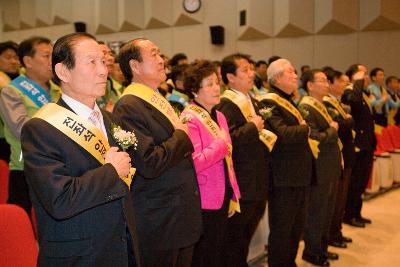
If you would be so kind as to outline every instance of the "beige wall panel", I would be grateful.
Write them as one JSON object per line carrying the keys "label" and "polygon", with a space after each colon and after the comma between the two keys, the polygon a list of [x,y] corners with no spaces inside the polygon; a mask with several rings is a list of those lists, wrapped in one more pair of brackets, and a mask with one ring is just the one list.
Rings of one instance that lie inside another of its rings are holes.
{"label": "beige wall panel", "polygon": [[274,13],[273,20],[273,29],[274,35],[278,34],[281,30],[282,31],[285,26],[290,23],[289,10],[289,0],[273,0],[273,15]]}
{"label": "beige wall panel", "polygon": [[36,18],[35,5],[35,1],[33,0],[19,0],[20,6],[20,10],[19,8],[20,14],[20,28],[23,29],[28,29],[36,27]]}
{"label": "beige wall panel", "polygon": [[274,0],[273,4],[274,6],[274,35],[278,37],[293,37],[302,36],[310,34],[314,32],[314,0]]}
{"label": "beige wall panel", "polygon": [[239,41],[238,44],[238,52],[239,52],[251,55],[251,58],[256,61],[261,60],[266,60],[267,62],[268,58],[272,55],[273,40],[271,39],[265,39],[265,40],[243,41]]}
{"label": "beige wall panel", "polygon": [[184,52],[188,57],[190,62],[191,61],[197,58],[199,59],[204,58],[204,45],[203,47],[204,41],[204,33],[203,35],[204,28],[200,25],[193,25],[191,26],[187,26],[177,27],[172,29],[172,42],[171,46],[173,47],[173,52],[169,55],[173,57],[173,53]]}
{"label": "beige wall panel", "polygon": [[36,17],[35,26],[38,27],[43,27],[51,25],[53,21],[53,15],[52,4],[53,6],[52,0],[35,0],[35,11]]}
{"label": "beige wall panel", "polygon": [[392,20],[397,23],[400,23],[400,1],[398,0],[382,0],[381,9],[384,16]]}
{"label": "beige wall panel", "polygon": [[272,55],[277,55],[287,59],[292,62],[295,68],[299,70],[301,65],[306,64],[312,65],[313,60],[314,44],[314,40],[313,36],[304,36],[306,37],[301,37],[293,39],[294,38],[275,38],[273,44]]}
{"label": "beige wall panel", "polygon": [[400,0],[370,0],[366,1],[360,1],[360,21],[361,29],[366,31],[387,30],[391,30],[400,29],[400,14],[399,16],[400,8]]}
{"label": "beige wall panel", "polygon": [[314,41],[314,58],[313,63],[310,63],[313,68],[321,68],[328,65],[341,71],[345,72],[350,65],[356,63],[358,60],[358,37],[356,33],[352,34],[338,35],[323,35],[315,36]]}
{"label": "beige wall panel", "polygon": [[172,23],[172,0],[145,0],[145,14],[146,28],[149,29],[162,28],[169,27]]}
{"label": "beige wall panel", "polygon": [[380,67],[384,69],[386,75],[395,75],[400,76],[400,54],[399,50],[400,36],[400,31],[384,31],[380,32],[363,32],[359,34],[359,41],[360,45],[359,50],[359,56],[360,62],[366,64],[369,70],[375,67]]}
{"label": "beige wall panel", "polygon": [[272,16],[272,0],[254,0],[250,1],[244,0],[239,0],[237,4],[238,4],[238,16],[237,25],[240,25],[239,15],[242,10],[246,10],[246,25],[242,26],[239,26],[238,33],[239,40],[257,40],[269,38],[273,35],[273,30],[272,25],[273,21]]}
{"label": "beige wall panel", "polygon": [[156,29],[146,30],[143,34],[143,36],[147,38],[153,42],[160,48],[161,52],[161,53],[165,54],[169,56],[176,52],[174,52],[173,43],[172,37],[171,39],[172,33],[172,28],[165,28],[163,29]]}
{"label": "beige wall panel", "polygon": [[333,17],[333,1],[335,0],[320,0],[315,2],[314,22],[315,32],[319,32],[323,27],[331,21]]}
{"label": "beige wall panel", "polygon": [[72,9],[73,3],[72,1],[58,0],[51,0],[52,2],[52,13],[53,19],[52,24],[55,25],[71,22],[71,19],[76,19],[72,14]]}
{"label": "beige wall panel", "polygon": [[134,31],[145,28],[145,23],[144,0],[123,0],[119,6],[120,11],[119,16],[120,22],[119,20],[120,31]]}
{"label": "beige wall panel", "polygon": [[[200,8],[200,10],[194,13],[189,13],[185,11],[183,7],[182,0],[172,0],[172,17],[173,25],[178,26],[184,26],[203,23],[204,19],[204,7]],[[204,5],[204,1],[203,0],[202,5]]]}
{"label": "beige wall panel", "polygon": [[122,41],[127,41],[131,40],[135,38],[142,37],[144,36],[144,31],[136,31],[132,32],[121,32],[110,34],[104,34],[96,35],[96,38],[105,42]]}
{"label": "beige wall panel", "polygon": [[[357,30],[359,29],[360,9],[360,7],[359,0],[331,0],[329,1],[333,1],[333,19],[334,19],[342,23],[347,26]],[[317,2],[320,0],[316,1]]]}
{"label": "beige wall panel", "polygon": [[322,34],[340,34],[354,32],[358,29],[359,9],[358,0],[320,0],[315,2],[315,10],[314,14],[315,24],[315,32]]}
{"label": "beige wall panel", "polygon": [[15,30],[20,28],[20,6],[18,1],[1,0],[0,2],[2,10],[3,26],[3,31],[8,31]]}
{"label": "beige wall panel", "polygon": [[289,9],[290,10],[289,19],[290,23],[308,32],[313,33],[314,31],[314,0],[290,0],[290,4]]}
{"label": "beige wall panel", "polygon": [[96,30],[95,19],[96,13],[97,15],[96,10],[98,10],[98,2],[95,0],[68,0],[71,1],[72,6],[72,17],[71,15],[72,20],[71,22],[81,21],[86,23],[87,31],[90,33],[94,34]]}
{"label": "beige wall panel", "polygon": [[115,32],[119,30],[118,19],[119,16],[118,11],[118,1],[102,0],[98,0],[97,5],[97,14],[95,14],[95,22],[96,34],[102,34]]}
{"label": "beige wall panel", "polygon": [[23,30],[17,31],[4,32],[2,36],[3,41],[4,40],[12,40],[18,43],[24,40],[33,36],[41,36],[49,38],[50,40],[54,42],[60,37],[64,35],[69,33],[74,32],[74,25],[72,24],[64,24],[62,25],[57,25],[49,27],[43,27]]}
{"label": "beige wall panel", "polygon": [[[206,16],[204,20],[204,41],[203,45],[204,53],[204,57],[211,60],[218,59],[223,57],[236,51],[237,28],[238,22],[238,18],[237,5],[235,0],[215,0],[211,1],[204,1],[203,6]],[[209,27],[209,26],[220,25],[225,28],[225,44],[222,46],[212,45]]]}

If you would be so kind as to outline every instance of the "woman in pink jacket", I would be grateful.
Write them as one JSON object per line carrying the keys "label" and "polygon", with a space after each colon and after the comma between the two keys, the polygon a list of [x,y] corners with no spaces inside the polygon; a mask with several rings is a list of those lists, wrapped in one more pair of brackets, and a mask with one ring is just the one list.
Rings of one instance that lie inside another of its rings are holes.
{"label": "woman in pink jacket", "polygon": [[194,147],[193,158],[200,191],[204,230],[202,236],[195,247],[192,266],[223,266],[225,246],[225,230],[228,217],[233,215],[233,206],[238,211],[240,194],[233,168],[231,156],[232,149],[227,122],[223,114],[214,108],[220,101],[220,87],[215,66],[210,61],[199,61],[190,65],[186,72],[184,85],[186,90],[191,93],[193,100],[183,111],[182,116],[188,119],[189,135]]}

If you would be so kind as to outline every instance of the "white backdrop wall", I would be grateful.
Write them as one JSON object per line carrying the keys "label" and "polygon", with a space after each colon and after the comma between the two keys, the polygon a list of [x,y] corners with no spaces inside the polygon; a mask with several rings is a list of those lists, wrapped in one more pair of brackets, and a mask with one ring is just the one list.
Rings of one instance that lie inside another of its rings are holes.
{"label": "white backdrop wall", "polygon": [[[316,67],[328,65],[343,71],[352,63],[360,62],[365,64],[370,68],[379,66],[385,69],[387,75],[400,75],[400,54],[399,50],[400,38],[400,0],[202,0],[201,9],[192,15],[184,11],[181,0],[0,0],[1,24],[0,41],[13,40],[17,42],[34,35],[42,35],[54,40],[63,35],[74,31],[73,21],[82,21],[86,23],[88,32],[95,35],[99,39],[107,42],[128,40],[140,36],[144,36],[155,42],[167,56],[171,56],[178,52],[186,53],[190,60],[201,58],[219,60],[230,53],[239,52],[250,54],[254,60],[267,59],[273,55],[289,58],[299,70],[301,65],[306,64]],[[225,45],[211,45],[209,26],[220,25],[225,28]],[[246,9],[246,25],[239,27],[239,13]]]}

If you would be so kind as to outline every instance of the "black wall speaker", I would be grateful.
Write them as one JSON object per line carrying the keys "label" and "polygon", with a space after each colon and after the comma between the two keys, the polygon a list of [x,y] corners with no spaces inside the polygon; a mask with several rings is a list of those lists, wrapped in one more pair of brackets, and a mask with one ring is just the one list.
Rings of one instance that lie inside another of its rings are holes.
{"label": "black wall speaker", "polygon": [[84,32],[85,34],[86,30],[86,24],[83,22],[74,22],[75,32]]}
{"label": "black wall speaker", "polygon": [[211,42],[212,44],[217,45],[223,45],[224,43],[224,27],[219,25],[217,26],[210,26]]}

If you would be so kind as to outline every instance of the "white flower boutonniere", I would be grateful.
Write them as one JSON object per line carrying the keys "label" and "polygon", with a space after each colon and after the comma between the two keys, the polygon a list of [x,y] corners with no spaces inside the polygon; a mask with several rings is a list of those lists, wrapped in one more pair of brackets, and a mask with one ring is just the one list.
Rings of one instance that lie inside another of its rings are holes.
{"label": "white flower boutonniere", "polygon": [[187,114],[181,114],[179,118],[180,118],[180,121],[184,124],[186,124],[192,120],[193,116],[194,115],[189,114],[185,113]]}
{"label": "white flower boutonniere", "polygon": [[260,115],[262,116],[263,120],[267,120],[268,119],[272,116],[272,112],[274,108],[275,107],[271,107],[267,108],[263,108],[259,110]]}
{"label": "white flower boutonniere", "polygon": [[[121,127],[115,124],[111,124],[111,130],[112,136],[115,141],[125,153],[127,151],[126,150],[132,146],[134,150],[136,150],[138,141],[136,136],[132,130],[132,132],[123,130]],[[132,167],[131,166],[129,174],[125,177],[121,177],[121,178],[127,185],[129,189],[131,185],[133,177],[136,171],[136,169]]]}
{"label": "white flower boutonniere", "polygon": [[129,148],[132,146],[135,151],[137,148],[137,144],[138,142],[136,136],[132,130],[132,132],[123,130],[121,127],[115,124],[112,124],[111,127],[112,136],[115,141],[121,148],[124,152]]}

